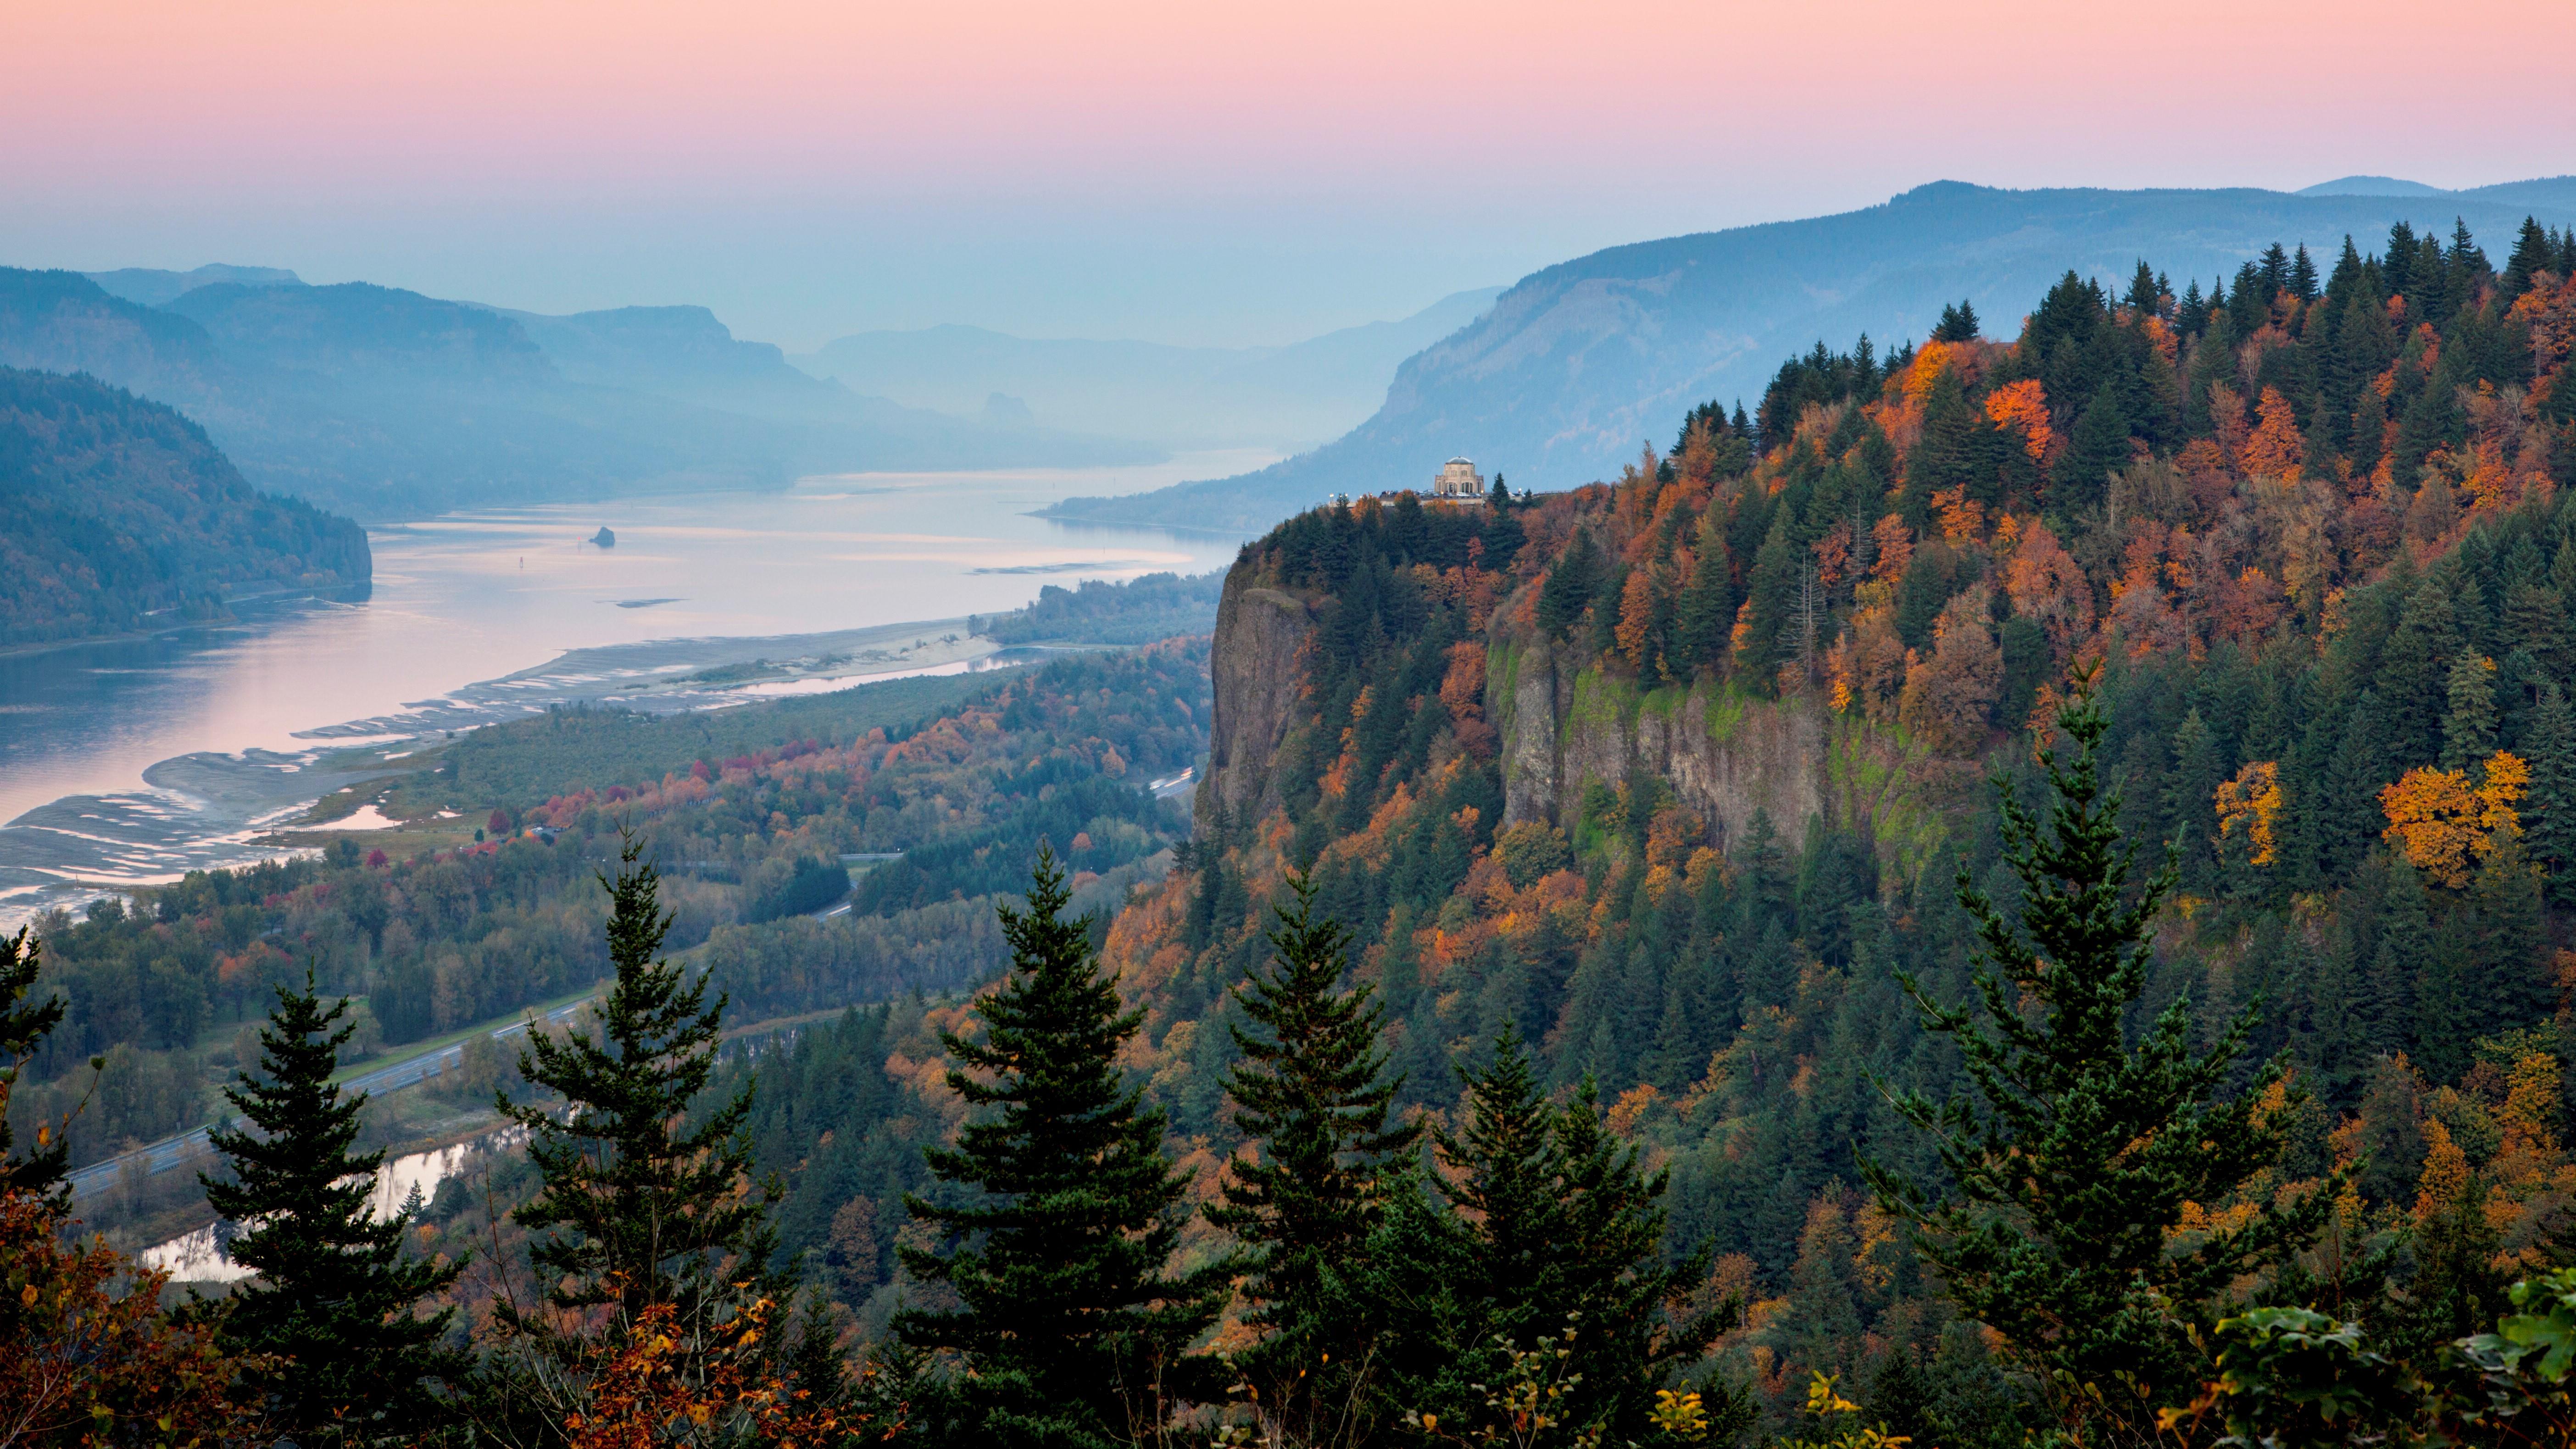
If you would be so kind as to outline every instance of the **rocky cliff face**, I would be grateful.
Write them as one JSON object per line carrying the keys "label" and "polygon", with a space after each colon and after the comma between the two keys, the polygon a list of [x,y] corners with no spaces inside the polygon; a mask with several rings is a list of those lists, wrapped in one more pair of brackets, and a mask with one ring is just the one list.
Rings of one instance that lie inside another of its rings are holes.
{"label": "rocky cliff face", "polygon": [[1289,593],[1249,584],[1247,567],[1238,564],[1225,583],[1210,653],[1214,700],[1208,776],[1195,795],[1195,831],[1202,837],[1210,835],[1214,812],[1223,811],[1225,819],[1257,818],[1279,808],[1282,801],[1273,777],[1272,759],[1291,722],[1291,712],[1303,689],[1304,666],[1301,656],[1315,629],[1309,604]]}
{"label": "rocky cliff face", "polygon": [[1501,733],[1507,824],[1538,820],[1573,829],[1590,783],[1614,789],[1641,778],[1660,778],[1729,845],[1744,838],[1757,811],[1767,814],[1786,846],[1800,848],[1813,820],[1869,828],[1889,864],[1911,869],[1946,835],[1960,782],[1907,742],[1802,700],[1766,700],[1711,682],[1648,692],[1597,667],[1575,669],[1546,638],[1509,638],[1499,627],[1488,650],[1487,702]]}
{"label": "rocky cliff face", "polygon": [[[1744,839],[1757,812],[1767,814],[1784,845],[1798,850],[1816,820],[1867,829],[1889,867],[1910,874],[1951,831],[1957,812],[1974,805],[1973,770],[1931,759],[1919,746],[1856,717],[1837,717],[1811,700],[1768,700],[1713,682],[1648,691],[1597,666],[1581,667],[1543,636],[1523,636],[1507,621],[1516,611],[1505,607],[1488,636],[1485,709],[1499,731],[1506,824],[1546,820],[1574,833],[1587,789],[1660,777],[1725,846]],[[1257,819],[1282,807],[1272,765],[1304,689],[1305,649],[1316,628],[1315,606],[1289,593],[1253,585],[1241,567],[1226,582],[1212,648],[1214,707],[1209,773],[1196,796],[1197,834],[1208,838],[1220,810],[1228,823]]]}

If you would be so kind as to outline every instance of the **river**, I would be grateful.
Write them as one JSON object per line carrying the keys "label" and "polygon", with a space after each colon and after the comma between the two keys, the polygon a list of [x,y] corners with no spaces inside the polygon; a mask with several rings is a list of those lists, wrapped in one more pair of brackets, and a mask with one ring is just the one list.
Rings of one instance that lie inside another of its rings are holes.
{"label": "river", "polygon": [[[684,658],[695,668],[729,651],[649,641],[764,640],[1009,610],[1031,600],[1043,584],[1224,568],[1240,538],[1063,525],[1026,514],[1065,496],[1123,493],[1246,470],[1272,460],[1266,453],[1190,454],[1150,468],[810,477],[776,494],[692,494],[474,511],[371,531],[375,581],[364,601],[304,601],[233,624],[0,657],[0,921],[199,868],[258,859],[252,839],[340,782],[309,769],[325,749],[469,725],[599,693],[599,659],[638,673]],[[589,541],[605,525],[614,547]]]}

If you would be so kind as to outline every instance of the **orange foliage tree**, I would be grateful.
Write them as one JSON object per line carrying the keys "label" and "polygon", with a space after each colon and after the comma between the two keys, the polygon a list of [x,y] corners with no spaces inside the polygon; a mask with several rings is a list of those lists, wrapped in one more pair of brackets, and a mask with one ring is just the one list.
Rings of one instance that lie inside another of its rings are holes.
{"label": "orange foliage tree", "polygon": [[2306,444],[2296,422],[2292,406],[2275,387],[2262,389],[2257,406],[2259,422],[2243,446],[2240,461],[2244,472],[2254,477],[2297,478],[2305,466]]}
{"label": "orange foliage tree", "polygon": [[87,1245],[66,1244],[61,1210],[48,1198],[12,1188],[0,1191],[0,1445],[103,1445],[133,1443],[216,1445],[264,1442],[252,1396],[242,1385],[242,1371],[268,1364],[224,1354],[208,1324],[176,1324],[159,1306],[166,1273],[135,1270],[127,1260],[94,1239]]}
{"label": "orange foliage tree", "polygon": [[2497,752],[2472,772],[2423,767],[2411,769],[2380,793],[2383,812],[2389,822],[2382,836],[2401,847],[2409,861],[2436,883],[2456,890],[2466,886],[2473,863],[2493,853],[2503,840],[2520,834],[2516,805],[2528,788],[2528,764],[2508,752]]}
{"label": "orange foliage tree", "polygon": [[757,1444],[782,1449],[810,1449],[865,1437],[890,1438],[900,1430],[900,1422],[879,1425],[863,1414],[845,1418],[831,1406],[810,1403],[808,1391],[788,1388],[758,1348],[771,1304],[763,1298],[714,1329],[695,1335],[680,1323],[672,1304],[654,1304],[636,1318],[622,1348],[602,1363],[590,1383],[586,1407],[565,1417],[564,1428],[571,1449],[656,1449],[665,1445]]}
{"label": "orange foliage tree", "polygon": [[1987,397],[1985,407],[1988,418],[1999,426],[2019,430],[2023,447],[2031,460],[2044,462],[2054,437],[2049,420],[2048,403],[2042,383],[2035,379],[2028,379],[1996,387]]}

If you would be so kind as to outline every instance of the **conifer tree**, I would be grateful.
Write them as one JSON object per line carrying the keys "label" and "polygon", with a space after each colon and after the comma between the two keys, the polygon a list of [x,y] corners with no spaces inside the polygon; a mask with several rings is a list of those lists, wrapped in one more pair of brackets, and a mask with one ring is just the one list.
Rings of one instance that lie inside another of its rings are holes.
{"label": "conifer tree", "polygon": [[1964,1315],[1996,1330],[2009,1356],[2037,1374],[2051,1405],[2071,1430],[2098,1412],[2133,1430],[2151,1430],[2154,1409],[2191,1384],[2186,1328],[2212,1324],[2235,1283],[2285,1263],[2316,1238],[2332,1191],[2211,1232],[2186,1248],[2170,1237],[2189,1203],[2220,1203],[2280,1158],[2284,1131],[2258,1103],[2265,1087],[2221,1100],[2255,1020],[2241,1012],[2201,1050],[2189,1000],[2174,1001],[2133,1041],[2123,1019],[2145,989],[2155,915],[2176,881],[2172,857],[2133,893],[2128,876],[2136,853],[2117,838],[2118,794],[2103,787],[2097,757],[2109,720],[2087,679],[2059,712],[2056,723],[2077,750],[2070,764],[2060,746],[2038,756],[2055,797],[2044,822],[1996,780],[2005,863],[2019,882],[2019,922],[2009,921],[1962,867],[1956,891],[1980,938],[1973,978],[1981,1008],[1934,1002],[1910,973],[1898,975],[1931,1030],[1956,1043],[1977,1097],[1936,1102],[1914,1089],[1891,1093],[1900,1115],[1933,1138],[1956,1195],[1937,1203],[1925,1185],[1875,1162],[1866,1169],[1883,1208],[1908,1228],[1916,1251]]}
{"label": "conifer tree", "polygon": [[1931,341],[1943,343],[1959,343],[1973,341],[1979,336],[1981,326],[1971,302],[1964,300],[1955,306],[1945,305],[1931,336]]}
{"label": "conifer tree", "polygon": [[345,1096],[331,1078],[352,1032],[346,1000],[323,1006],[310,969],[302,992],[276,987],[279,1000],[259,1034],[262,1056],[257,1077],[242,1072],[223,1095],[257,1131],[216,1130],[210,1141],[230,1161],[230,1182],[201,1176],[209,1206],[243,1228],[228,1249],[232,1260],[259,1273],[218,1320],[221,1339],[231,1352],[277,1357],[278,1367],[254,1376],[276,1430],[299,1446],[413,1443],[444,1415],[433,1383],[462,1380],[465,1360],[440,1346],[455,1309],[417,1317],[415,1304],[453,1283],[464,1268],[403,1258],[408,1213],[376,1220],[370,1205],[384,1151],[355,1152],[365,1094]]}
{"label": "conifer tree", "polygon": [[1188,1176],[1163,1158],[1164,1118],[1126,1078],[1116,1058],[1143,1015],[1122,1009],[1114,979],[1101,973],[1084,920],[1061,917],[1070,897],[1051,851],[1042,846],[1024,909],[999,909],[1014,961],[1004,985],[976,1003],[985,1039],[942,1036],[955,1063],[947,1084],[978,1110],[951,1147],[924,1151],[934,1177],[977,1194],[953,1206],[907,1197],[914,1218],[957,1239],[946,1255],[905,1247],[901,1257],[912,1273],[955,1294],[958,1307],[900,1311],[893,1329],[912,1348],[959,1352],[974,1376],[957,1390],[959,1442],[1099,1446],[1122,1443],[1154,1420],[1156,1395],[1191,1396],[1206,1367],[1182,1357],[1189,1342],[1215,1318],[1223,1290],[1222,1268],[1173,1277],[1166,1269],[1184,1220]]}
{"label": "conifer tree", "polygon": [[2530,781],[2524,805],[2525,836],[2531,856],[2549,873],[2552,896],[2563,904],[2576,898],[2576,716],[2557,682],[2543,683],[2523,744],[2530,770]]}
{"label": "conifer tree", "polygon": [[[24,926],[14,937],[0,938],[0,1108],[5,1108],[10,1091],[43,1041],[60,1023],[67,1009],[63,997],[49,993],[36,995],[41,971],[42,944]],[[13,1191],[47,1199],[59,1197],[68,1154],[67,1124],[40,1124],[33,1150],[21,1157],[15,1153],[12,1132],[5,1111],[0,1111],[0,1191]]]}
{"label": "conifer tree", "polygon": [[2103,502],[2109,475],[2128,464],[2130,426],[2113,385],[2105,381],[2080,414],[2050,479],[2048,500],[2050,513],[2069,527]]}
{"label": "conifer tree", "polygon": [[1516,1029],[1505,1028],[1486,1067],[1464,1071],[1466,1098],[1461,1130],[1434,1132],[1447,1175],[1439,1187],[1453,1211],[1426,1216],[1421,1206],[1395,1211],[1374,1255],[1405,1290],[1392,1294],[1413,1328],[1413,1342],[1397,1352],[1394,1375],[1404,1407],[1471,1415],[1506,1366],[1506,1345],[1528,1350],[1559,1339],[1567,1354],[1567,1390],[1559,1420],[1578,1433],[1598,1427],[1609,1443],[1647,1439],[1655,1390],[1675,1366],[1693,1360],[1738,1320],[1739,1303],[1677,1319],[1665,1307],[1681,1290],[1707,1277],[1705,1249],[1668,1261],[1663,1251],[1667,1173],[1644,1171],[1636,1150],[1609,1135],[1590,1078],[1559,1108],[1544,1096]]}
{"label": "conifer tree", "polygon": [[[767,1216],[774,1187],[752,1188],[750,1148],[740,1129],[752,1105],[749,1080],[733,1098],[700,1115],[696,1104],[714,1069],[726,999],[707,1000],[707,981],[659,954],[673,918],[658,905],[658,872],[631,834],[624,839],[617,876],[599,878],[612,900],[606,935],[614,975],[599,1009],[597,1039],[531,1032],[518,1067],[530,1084],[562,1095],[568,1113],[495,1095],[501,1112],[530,1133],[528,1155],[541,1174],[540,1192],[514,1215],[537,1238],[529,1254],[561,1318],[552,1322],[504,1306],[504,1320],[561,1365],[578,1366],[618,1342],[647,1309],[668,1304],[683,1327],[698,1332],[742,1306],[742,1282],[785,1302],[787,1285],[769,1273],[775,1238]],[[613,1310],[599,1329],[583,1317],[599,1307]]]}
{"label": "conifer tree", "polygon": [[1205,1210],[1209,1221],[1234,1233],[1250,1250],[1243,1290],[1253,1304],[1246,1320],[1271,1336],[1238,1360],[1263,1391],[1262,1401],[1300,1439],[1314,1438],[1313,1424],[1358,1402],[1351,1375],[1365,1363],[1365,1335],[1350,1278],[1377,1223],[1395,1158],[1418,1138],[1419,1126],[1387,1127],[1387,1111],[1402,1081],[1386,1076],[1386,1058],[1376,1045],[1381,1013],[1368,984],[1341,990],[1351,932],[1339,922],[1317,916],[1312,877],[1290,876],[1294,908],[1274,907],[1273,970],[1254,973],[1233,995],[1259,1033],[1228,1025],[1242,1058],[1226,1079],[1240,1128],[1260,1155],[1235,1163],[1221,1204]]}
{"label": "conifer tree", "polygon": [[2448,674],[2446,692],[2448,706],[2444,720],[2441,762],[2444,769],[2462,771],[2482,763],[2497,750],[2497,715],[2495,697],[2495,666],[2489,658],[2464,652],[2454,659]]}

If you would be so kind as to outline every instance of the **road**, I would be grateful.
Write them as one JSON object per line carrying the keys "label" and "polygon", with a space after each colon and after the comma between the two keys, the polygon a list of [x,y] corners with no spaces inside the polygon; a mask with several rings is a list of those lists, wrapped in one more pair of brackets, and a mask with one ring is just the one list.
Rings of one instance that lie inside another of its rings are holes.
{"label": "road", "polygon": [[[201,1126],[71,1172],[66,1176],[75,1200],[114,1186],[128,1162],[141,1161],[147,1175],[156,1175],[189,1160],[193,1151],[209,1142],[209,1127]],[[340,1083],[344,1093],[382,1093],[405,1088],[437,1075],[462,1060],[462,1044],[453,1044],[363,1072]],[[550,1025],[564,1024],[589,998],[557,1007],[544,1018]],[[493,1039],[506,1039],[527,1030],[530,1022],[524,1018],[491,1031]]]}

